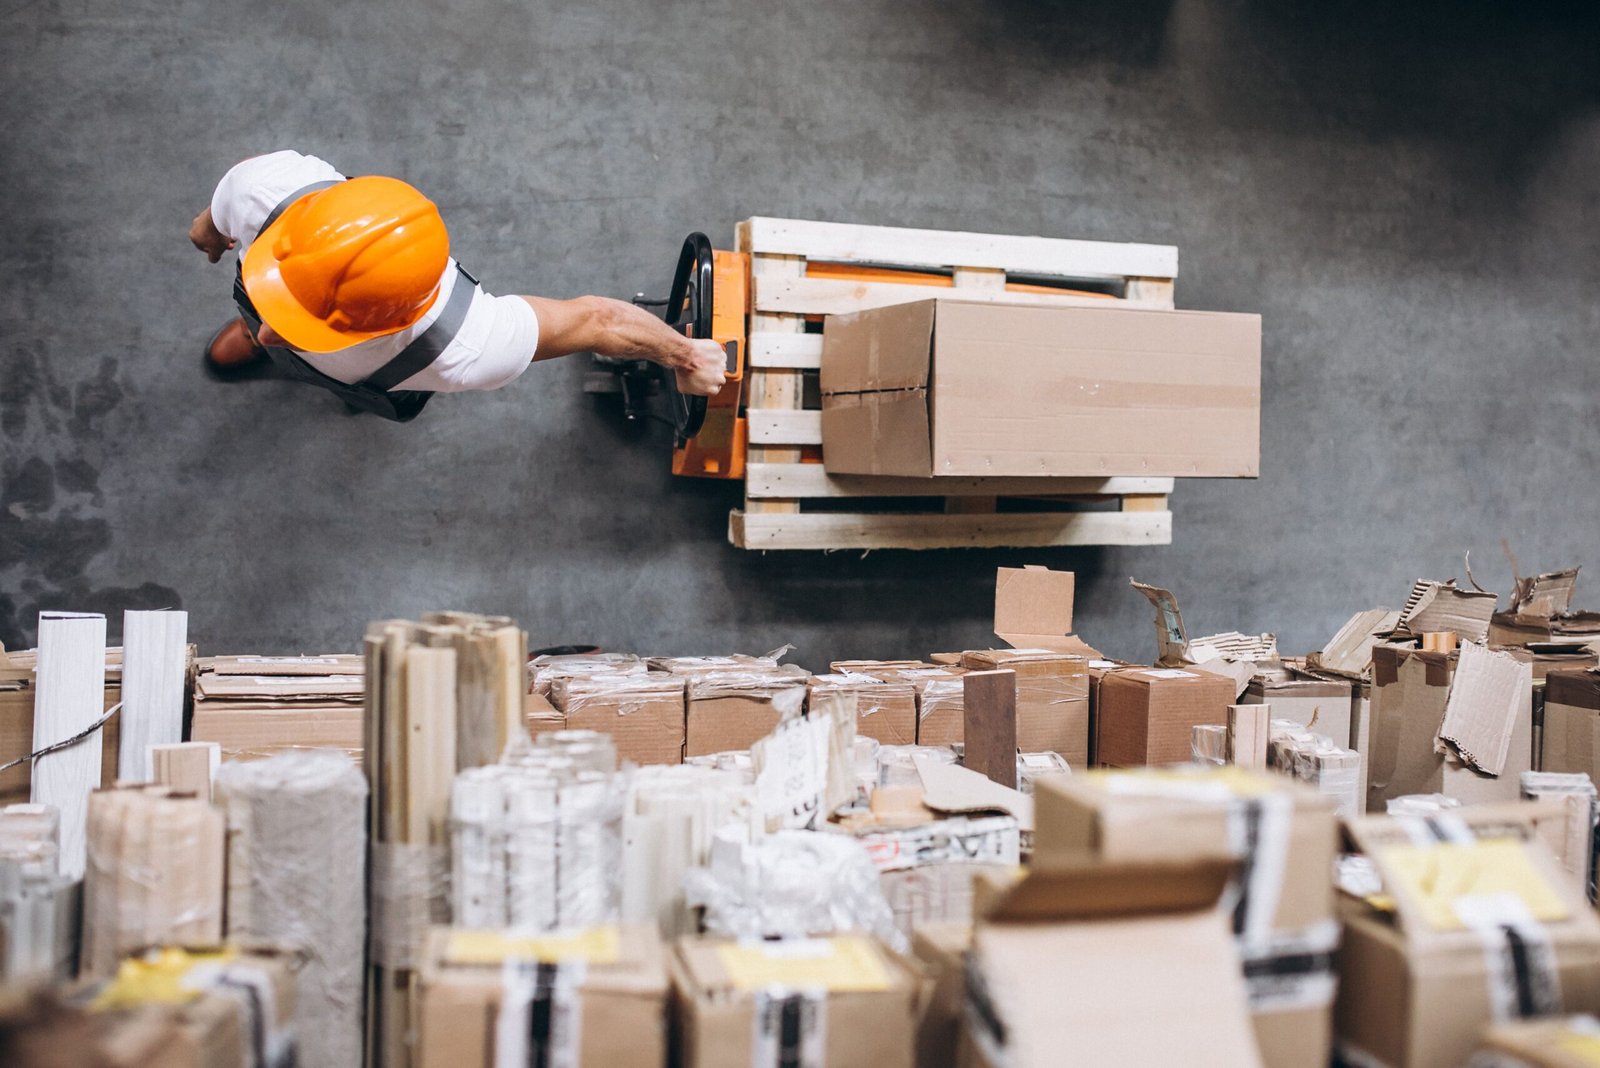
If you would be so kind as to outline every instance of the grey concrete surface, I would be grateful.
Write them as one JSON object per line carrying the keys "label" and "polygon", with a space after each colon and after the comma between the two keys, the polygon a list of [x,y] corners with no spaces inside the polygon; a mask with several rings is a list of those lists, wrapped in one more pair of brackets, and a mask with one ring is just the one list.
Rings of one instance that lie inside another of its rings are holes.
{"label": "grey concrete surface", "polygon": [[[538,645],[580,639],[647,651],[760,651],[789,641],[812,667],[840,654],[897,656],[985,643],[995,565],[1036,561],[1079,572],[1079,632],[1117,655],[1151,654],[1150,609],[1125,585],[1130,574],[1177,590],[1192,631],[1275,629],[1288,650],[1315,649],[1352,610],[1400,600],[1415,577],[1456,575],[1469,548],[1485,585],[1510,585],[1497,541],[1510,538],[1526,567],[1589,566],[1579,599],[1600,607],[1600,195],[1600,15],[1592,4],[1222,0],[949,3],[938,0],[579,0],[227,4],[177,0],[0,0],[0,474],[0,641],[27,645],[38,609],[184,606],[207,652],[351,650],[368,619],[451,606],[517,615]],[[213,385],[199,373],[199,346],[228,313],[229,262],[212,268],[184,240],[187,223],[232,161],[281,146],[317,153],[352,173],[396,173],[440,202],[458,254],[495,292],[626,294],[663,285],[679,240],[694,227],[724,238],[749,214],[1178,244],[1180,307],[1260,311],[1266,338],[1263,478],[1179,486],[1173,547],[1132,550],[755,555],[724,543],[733,487],[672,480],[661,434],[635,440],[580,390],[581,365],[538,366],[500,393],[442,398],[413,426],[343,416],[328,398],[288,384]]]}

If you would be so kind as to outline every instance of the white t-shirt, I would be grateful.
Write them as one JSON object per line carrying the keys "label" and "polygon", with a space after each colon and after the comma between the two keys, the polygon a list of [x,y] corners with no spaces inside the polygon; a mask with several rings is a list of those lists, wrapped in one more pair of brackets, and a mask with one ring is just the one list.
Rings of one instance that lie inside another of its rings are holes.
{"label": "white t-shirt", "polygon": [[[479,286],[456,338],[432,364],[397,385],[396,389],[448,392],[495,389],[510,383],[529,366],[537,345],[539,329],[535,310],[519,296],[493,297]],[[216,187],[211,204],[213,222],[223,235],[236,239],[240,256],[256,238],[268,214],[285,197],[308,184],[345,177],[322,159],[292,151],[280,151],[242,161],[227,172]],[[446,268],[437,300],[421,320],[406,329],[330,353],[300,353],[315,369],[345,383],[361,382],[397,355],[441,315],[457,282],[465,284],[452,258]]]}

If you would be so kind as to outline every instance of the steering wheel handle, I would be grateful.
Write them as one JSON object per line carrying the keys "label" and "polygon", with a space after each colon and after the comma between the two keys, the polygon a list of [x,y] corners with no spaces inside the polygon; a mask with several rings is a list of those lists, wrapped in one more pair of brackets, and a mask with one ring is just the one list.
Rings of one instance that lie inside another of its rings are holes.
{"label": "steering wheel handle", "polygon": [[[710,240],[704,233],[694,232],[687,237],[682,247],[663,314],[667,324],[681,333],[697,338],[710,338],[712,330],[714,303],[714,255]],[[699,432],[704,423],[707,409],[707,397],[678,392],[675,373],[667,370],[665,377],[675,434],[675,445],[680,448]]]}

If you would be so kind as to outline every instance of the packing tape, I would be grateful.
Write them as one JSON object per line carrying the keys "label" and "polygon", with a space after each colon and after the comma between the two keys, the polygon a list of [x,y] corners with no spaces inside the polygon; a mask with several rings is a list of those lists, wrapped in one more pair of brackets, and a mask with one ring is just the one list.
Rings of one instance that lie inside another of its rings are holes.
{"label": "packing tape", "polygon": [[1340,928],[1337,920],[1328,920],[1294,931],[1272,932],[1270,948],[1265,952],[1243,958],[1243,963],[1251,1013],[1297,1010],[1331,1004],[1337,987],[1334,953],[1338,943]]}
{"label": "packing tape", "polygon": [[963,1011],[965,1031],[980,1053],[983,1063],[1002,1068],[1012,1063],[1008,1048],[1008,1029],[998,1012],[988,986],[987,979],[974,951],[964,954],[965,997]]}
{"label": "packing tape", "polygon": [[827,1068],[827,994],[819,989],[791,990],[780,986],[755,993],[750,1068]]}
{"label": "packing tape", "polygon": [[198,966],[187,978],[213,992],[234,998],[241,1005],[246,1045],[245,1068],[291,1068],[297,1062],[293,1028],[277,1026],[279,1013],[275,991],[270,976],[244,962],[230,964]]}
{"label": "packing tape", "polygon": [[1244,957],[1251,958],[1270,952],[1273,937],[1272,926],[1283,889],[1292,817],[1292,800],[1285,792],[1278,792],[1252,797],[1238,798],[1228,806],[1227,827],[1230,851],[1240,859],[1240,869],[1234,884],[1232,907],[1232,928]]}
{"label": "packing tape", "polygon": [[581,990],[588,966],[581,959],[557,963],[509,959],[503,965],[501,1006],[496,1021],[494,1068],[581,1068]]}
{"label": "packing tape", "polygon": [[1522,899],[1513,894],[1485,894],[1457,898],[1453,903],[1455,912],[1483,943],[1492,1020],[1498,1022],[1559,1013],[1562,1003],[1559,975],[1554,949],[1547,932]]}

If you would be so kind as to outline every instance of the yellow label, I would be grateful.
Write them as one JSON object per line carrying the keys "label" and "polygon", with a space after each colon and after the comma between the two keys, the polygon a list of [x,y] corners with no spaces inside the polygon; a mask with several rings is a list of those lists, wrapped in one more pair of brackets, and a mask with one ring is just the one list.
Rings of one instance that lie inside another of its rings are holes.
{"label": "yellow label", "polygon": [[1569,1055],[1588,1065],[1600,1066],[1600,1036],[1591,1034],[1568,1031],[1560,1035],[1555,1044],[1560,1051]]}
{"label": "yellow label", "polygon": [[1278,792],[1283,788],[1264,774],[1250,772],[1235,765],[1211,766],[1190,765],[1178,768],[1092,769],[1082,774],[1103,791],[1125,794],[1138,794],[1144,792],[1166,796],[1179,796],[1187,786],[1198,791],[1223,792],[1235,797],[1258,797]]}
{"label": "yellow label", "polygon": [[1461,898],[1508,894],[1518,899],[1537,922],[1563,921],[1570,915],[1567,906],[1534,865],[1522,843],[1511,839],[1495,839],[1466,844],[1442,843],[1434,846],[1394,845],[1377,850],[1377,859],[1387,881],[1417,904],[1426,923],[1435,930],[1457,930],[1466,928],[1454,905]]}
{"label": "yellow label", "polygon": [[149,1004],[185,1004],[198,999],[204,991],[197,986],[184,981],[189,972],[198,965],[209,963],[226,963],[236,958],[236,951],[228,949],[212,953],[194,953],[175,948],[154,951],[141,957],[127,959],[120,964],[117,974],[94,998],[91,1007],[96,1010],[114,1010]]}
{"label": "yellow label", "polygon": [[530,960],[546,964],[580,959],[591,964],[615,963],[620,953],[620,932],[615,926],[603,926],[567,932],[523,936],[500,930],[452,930],[444,953],[447,963],[469,965],[487,965],[500,964],[509,959]]}
{"label": "yellow label", "polygon": [[842,937],[728,944],[719,947],[720,958],[734,988],[743,991],[754,991],[776,986],[800,989],[819,989],[831,992],[874,992],[891,989],[891,977],[882,955],[874,944],[864,938]]}

